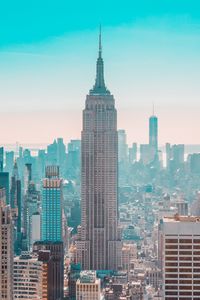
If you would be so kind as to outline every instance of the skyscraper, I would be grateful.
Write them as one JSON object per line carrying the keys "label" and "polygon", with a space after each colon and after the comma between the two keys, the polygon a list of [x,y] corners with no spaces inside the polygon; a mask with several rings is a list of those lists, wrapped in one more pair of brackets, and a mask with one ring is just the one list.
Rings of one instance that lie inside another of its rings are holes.
{"label": "skyscraper", "polygon": [[10,199],[9,196],[10,198],[9,183],[9,173],[7,172],[0,172],[0,188],[5,188],[6,192],[6,203],[8,204],[10,203]]}
{"label": "skyscraper", "polygon": [[14,151],[10,151],[5,153],[6,155],[6,160],[5,171],[10,173],[11,174],[13,169],[14,163]]}
{"label": "skyscraper", "polygon": [[96,68],[96,79],[94,87],[92,88],[86,98],[85,108],[83,111],[83,126],[81,144],[82,161],[81,178],[81,203],[82,207],[81,226],[79,229],[77,245],[77,258],[81,263],[83,269],[103,270],[108,269],[117,269],[119,265],[119,259],[121,247],[120,233],[118,229],[118,147],[117,124],[117,114],[114,97],[106,87],[104,80],[104,65],[102,57],[101,36],[100,32],[99,39],[99,53]]}
{"label": "skyscraper", "polygon": [[137,143],[133,143],[132,145],[133,146],[129,148],[129,163],[131,163],[131,164],[135,162],[137,159]]}
{"label": "skyscraper", "polygon": [[24,175],[24,193],[26,193],[28,189],[29,184],[32,179],[32,165],[31,163],[27,163],[25,164]]}
{"label": "skyscraper", "polygon": [[3,172],[3,168],[4,158],[4,148],[2,147],[0,147],[0,172]]}
{"label": "skyscraper", "polygon": [[150,147],[153,149],[154,155],[154,159],[157,154],[158,150],[158,119],[155,115],[153,110],[153,114],[149,119],[149,143]]}
{"label": "skyscraper", "polygon": [[[24,215],[23,220],[23,229],[24,244],[26,240],[26,249],[30,249],[32,245],[32,235],[35,235],[35,232],[39,233],[38,232],[40,224],[40,193],[36,190],[36,186],[33,182],[29,182],[28,188],[24,197],[24,206],[23,211]],[[35,220],[37,220],[37,224],[34,224]]]}
{"label": "skyscraper", "polygon": [[46,169],[46,177],[43,181],[42,202],[42,241],[62,241],[62,181],[59,177],[58,166],[48,166]]}
{"label": "skyscraper", "polygon": [[128,155],[128,151],[127,138],[125,130],[121,129],[119,130],[118,131],[118,159],[119,163],[124,162],[122,163],[127,162]]}
{"label": "skyscraper", "polygon": [[61,176],[63,176],[65,167],[66,155],[66,147],[64,143],[62,138],[58,138],[57,141],[57,163],[59,167]]}
{"label": "skyscraper", "polygon": [[21,249],[22,245],[21,246],[22,238],[21,226],[22,222],[22,215],[21,186],[21,180],[19,179],[18,168],[17,163],[15,162],[11,179],[10,201],[10,203],[13,213],[13,218],[15,225],[15,232],[14,241],[15,247],[14,245],[14,250],[16,254],[20,254]]}
{"label": "skyscraper", "polygon": [[77,179],[79,176],[80,178],[80,169],[81,161],[80,163],[81,157],[81,141],[79,140],[71,140],[69,144],[68,142],[68,150],[66,164],[66,173],[69,179]]}
{"label": "skyscraper", "polygon": [[13,263],[13,241],[12,236],[13,238],[12,232],[13,234],[12,216],[10,206],[6,206],[6,196],[5,189],[0,189],[0,299],[3,300],[12,300],[13,298],[13,279],[12,275]]}
{"label": "skyscraper", "polygon": [[184,160],[185,148],[184,144],[179,144],[171,145],[168,143],[166,143],[166,159],[167,167],[170,172],[173,172],[182,167],[183,167],[184,163]]}

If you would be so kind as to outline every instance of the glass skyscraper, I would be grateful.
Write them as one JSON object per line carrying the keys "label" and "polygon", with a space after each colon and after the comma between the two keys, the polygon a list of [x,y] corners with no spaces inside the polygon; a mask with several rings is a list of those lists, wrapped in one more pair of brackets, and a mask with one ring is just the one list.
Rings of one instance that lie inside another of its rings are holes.
{"label": "glass skyscraper", "polygon": [[149,145],[157,151],[158,149],[158,118],[153,114],[149,119]]}
{"label": "glass skyscraper", "polygon": [[49,177],[51,178],[46,178],[43,180],[42,203],[42,240],[45,241],[51,241],[55,242],[58,241],[62,241],[62,180],[59,178],[55,176]]}

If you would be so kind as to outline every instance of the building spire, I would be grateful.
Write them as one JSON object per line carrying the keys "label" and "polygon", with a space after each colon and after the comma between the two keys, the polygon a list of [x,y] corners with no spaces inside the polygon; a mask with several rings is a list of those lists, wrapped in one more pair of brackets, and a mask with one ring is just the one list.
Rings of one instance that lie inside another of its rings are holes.
{"label": "building spire", "polygon": [[153,117],[155,113],[154,101],[152,104],[152,107]]}
{"label": "building spire", "polygon": [[102,54],[102,43],[101,30],[101,25],[100,23],[99,32],[99,58],[101,58]]}
{"label": "building spire", "polygon": [[104,76],[104,64],[102,56],[102,35],[101,26],[100,24],[99,33],[99,50],[98,57],[96,65],[96,75],[95,86],[94,84],[93,89],[90,90],[90,94],[110,94],[110,93],[107,89],[105,85]]}
{"label": "building spire", "polygon": [[17,160],[15,159],[14,163],[12,176],[15,177],[16,180],[19,179],[19,175],[18,170]]}

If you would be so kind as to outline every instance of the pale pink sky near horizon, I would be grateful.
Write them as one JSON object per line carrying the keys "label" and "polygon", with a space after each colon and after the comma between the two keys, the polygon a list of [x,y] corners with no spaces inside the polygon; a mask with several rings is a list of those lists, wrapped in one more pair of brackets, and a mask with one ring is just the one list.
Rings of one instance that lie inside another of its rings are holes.
{"label": "pale pink sky near horizon", "polygon": [[[3,123],[6,130],[1,130],[1,139],[0,144],[13,144],[17,142],[20,144],[29,144],[51,143],[54,138],[62,137],[66,143],[73,139],[80,138],[82,123],[82,109],[68,109],[70,110],[38,111],[28,111],[13,113],[8,112],[0,113],[0,123],[2,129]],[[187,108],[182,108],[179,116],[176,116],[176,111],[170,111],[170,107],[161,108],[157,108],[157,112],[159,128],[159,144],[163,146],[166,142],[177,143],[185,143],[185,138],[187,135],[187,144],[195,144],[195,138],[199,133],[199,127],[196,123],[199,117],[199,113],[197,109],[195,114]],[[127,140],[129,145],[134,142],[143,143],[148,143],[148,119],[150,115],[144,107],[138,107],[136,108],[118,109],[118,129],[125,129],[127,133]],[[185,121],[186,126],[179,122],[179,118]],[[193,119],[193,124],[186,123],[188,119]],[[198,144],[198,139],[196,139],[196,144]],[[84,99],[83,100],[83,107],[84,105]]]}

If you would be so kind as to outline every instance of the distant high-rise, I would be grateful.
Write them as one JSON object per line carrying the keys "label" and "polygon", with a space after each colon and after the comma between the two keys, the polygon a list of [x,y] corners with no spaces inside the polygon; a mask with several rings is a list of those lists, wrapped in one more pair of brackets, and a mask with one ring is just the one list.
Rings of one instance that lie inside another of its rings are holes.
{"label": "distant high-rise", "polygon": [[188,160],[190,171],[192,174],[200,174],[200,153],[192,153],[194,154],[190,154],[188,157]]}
{"label": "distant high-rise", "polygon": [[157,154],[158,150],[158,119],[155,115],[153,111],[153,115],[149,118],[149,143],[150,147],[154,150],[154,159]]}
{"label": "distant high-rise", "polygon": [[135,162],[137,159],[137,143],[133,143],[132,145],[133,146],[129,148],[129,163],[131,163],[131,164]]}
{"label": "distant high-rise", "polygon": [[40,203],[40,193],[36,190],[36,186],[33,182],[29,182],[28,189],[24,197],[24,201],[23,214],[24,215],[23,220],[23,234],[24,238],[26,241],[26,249],[30,249],[36,237],[39,237],[39,241],[40,239],[40,233],[38,236],[38,229],[40,232],[40,227],[39,229],[40,223],[40,207],[39,209]]}
{"label": "distant high-rise", "polygon": [[74,140],[74,139],[69,142],[71,143],[68,143],[68,153],[71,151],[80,151],[81,147],[81,140]]}
{"label": "distant high-rise", "polygon": [[60,169],[60,174],[63,175],[64,169],[66,158],[66,147],[64,143],[62,138],[58,138],[57,141],[57,163]]}
{"label": "distant high-rise", "polygon": [[21,244],[22,234],[21,230],[22,220],[22,210],[21,191],[21,180],[19,179],[18,168],[17,163],[15,162],[11,179],[10,201],[10,204],[13,211],[14,212],[13,217],[15,225],[15,235],[14,237],[15,245],[14,249],[16,254],[20,254],[21,248]]}
{"label": "distant high-rise", "polygon": [[37,158],[38,164],[38,177],[40,178],[44,178],[45,172],[45,168],[46,156],[47,156],[45,152],[45,150],[39,150],[38,153],[38,160]]}
{"label": "distant high-rise", "polygon": [[24,192],[25,194],[28,189],[29,184],[32,179],[32,165],[31,163],[27,163],[25,164],[24,177]]}
{"label": "distant high-rise", "polygon": [[42,241],[62,241],[62,179],[59,178],[59,172],[57,166],[48,166],[46,169],[46,177],[43,181],[42,200]]}
{"label": "distant high-rise", "polygon": [[166,158],[167,164],[167,168],[171,171],[175,171],[180,168],[183,167],[184,162],[184,158],[185,148],[184,144],[179,144],[171,145],[168,143],[166,143],[166,152],[167,160]]}
{"label": "distant high-rise", "polygon": [[13,233],[12,216],[10,206],[6,206],[6,196],[5,189],[0,189],[0,299],[3,300],[13,300]]}
{"label": "distant high-rise", "polygon": [[165,145],[166,155],[166,166],[169,170],[171,155],[171,147],[170,143],[166,143]]}
{"label": "distant high-rise", "polygon": [[104,80],[104,65],[102,57],[101,34],[99,40],[99,55],[97,60],[96,79],[95,84],[86,99],[85,108],[83,112],[83,125],[81,146],[82,158],[81,181],[82,186],[81,191],[81,203],[82,207],[81,226],[78,231],[77,252],[77,258],[81,263],[83,269],[102,270],[108,269],[116,270],[119,265],[119,257],[121,254],[121,246],[120,233],[118,227],[118,147],[117,124],[117,114],[114,97],[106,87]]}
{"label": "distant high-rise", "polygon": [[30,241],[30,245],[31,249],[33,244],[34,244],[34,242],[41,240],[41,214],[38,212],[34,213],[31,217],[30,224],[31,222],[30,238],[29,236]]}
{"label": "distant high-rise", "polygon": [[9,183],[9,173],[7,172],[0,172],[0,188],[5,188],[6,192],[6,203],[9,204],[10,204],[10,198]]}
{"label": "distant high-rise", "polygon": [[80,168],[81,162],[80,164],[81,156],[81,141],[79,140],[71,140],[69,144],[68,145],[68,150],[66,164],[66,171],[68,178],[72,178],[72,179],[80,177]]}
{"label": "distant high-rise", "polygon": [[190,208],[190,214],[196,216],[200,216],[200,191],[198,191],[197,193],[196,191],[196,196],[193,202],[191,203]]}
{"label": "distant high-rise", "polygon": [[4,148],[2,147],[0,147],[0,172],[3,172],[3,168],[4,158]]}
{"label": "distant high-rise", "polygon": [[6,158],[5,171],[10,173],[11,174],[13,169],[14,163],[14,151],[8,151],[10,152],[6,152]]}
{"label": "distant high-rise", "polygon": [[140,162],[141,162],[145,165],[146,165],[150,163],[154,160],[155,154],[155,152],[153,148],[148,144],[141,144],[140,147]]}
{"label": "distant high-rise", "polygon": [[118,160],[120,163],[123,162],[127,162],[128,155],[128,151],[127,138],[125,130],[121,129],[119,130],[118,131]]}
{"label": "distant high-rise", "polygon": [[184,163],[184,154],[185,148],[184,144],[179,144],[177,145],[173,145],[171,149],[172,153],[172,157],[175,163],[175,165],[177,168],[183,165]]}
{"label": "distant high-rise", "polygon": [[48,163],[52,165],[56,165],[57,163],[57,143],[55,139],[54,142],[51,144],[47,146],[47,157]]}

